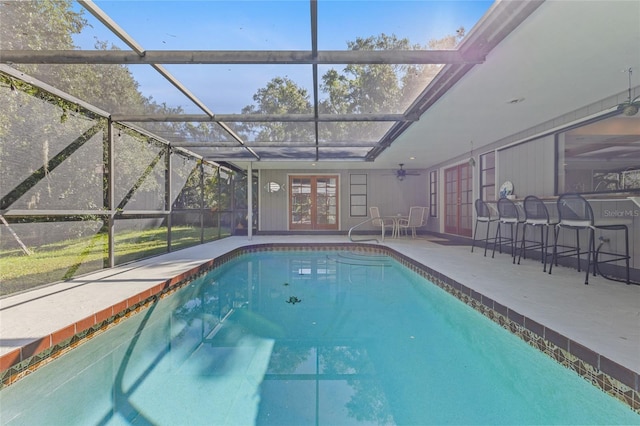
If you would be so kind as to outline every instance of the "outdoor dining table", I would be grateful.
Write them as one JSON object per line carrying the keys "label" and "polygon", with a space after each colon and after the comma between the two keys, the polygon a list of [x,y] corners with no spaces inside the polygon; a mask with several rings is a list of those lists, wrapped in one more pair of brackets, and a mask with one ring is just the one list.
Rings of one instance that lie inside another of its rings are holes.
{"label": "outdoor dining table", "polygon": [[392,231],[391,238],[397,238],[399,237],[400,229],[400,221],[403,220],[408,220],[408,216],[401,213],[399,213],[395,215],[383,216],[383,219],[387,219],[392,220],[393,225],[392,226]]}

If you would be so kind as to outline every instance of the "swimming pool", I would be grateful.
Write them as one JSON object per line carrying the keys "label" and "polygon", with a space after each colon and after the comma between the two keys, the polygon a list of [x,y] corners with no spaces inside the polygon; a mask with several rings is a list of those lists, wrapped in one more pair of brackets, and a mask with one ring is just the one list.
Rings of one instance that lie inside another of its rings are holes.
{"label": "swimming pool", "polygon": [[432,424],[452,423],[479,424],[517,423],[554,424],[638,423],[640,416],[456,299],[392,259],[369,253],[337,252],[282,252],[245,254],[221,266],[11,386],[2,390],[2,423],[13,424],[349,424],[361,423]]}

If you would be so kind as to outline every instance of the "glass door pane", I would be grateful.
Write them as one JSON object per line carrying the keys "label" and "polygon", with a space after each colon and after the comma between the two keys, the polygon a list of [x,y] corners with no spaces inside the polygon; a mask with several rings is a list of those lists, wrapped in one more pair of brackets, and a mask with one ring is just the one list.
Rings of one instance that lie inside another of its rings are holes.
{"label": "glass door pane", "polygon": [[311,189],[312,179],[311,177],[290,177],[290,207],[290,223],[291,229],[312,229],[312,219],[311,215],[312,199],[312,193]]}
{"label": "glass door pane", "polygon": [[458,206],[457,202],[458,182],[457,167],[456,167],[445,170],[445,232],[450,233],[456,233],[457,231]]}
{"label": "glass door pane", "polygon": [[318,177],[316,180],[316,224],[318,229],[332,229],[336,227],[338,222],[337,217],[337,178],[333,177]]}
{"label": "glass door pane", "polygon": [[462,164],[459,166],[460,186],[460,192],[458,196],[460,201],[459,213],[458,232],[459,235],[470,236],[472,235],[472,224],[473,220],[472,213],[473,209],[472,178],[471,168],[469,164]]}
{"label": "glass door pane", "polygon": [[472,226],[473,198],[472,187],[472,170],[469,164],[465,163],[445,170],[445,232],[460,235],[471,236]]}

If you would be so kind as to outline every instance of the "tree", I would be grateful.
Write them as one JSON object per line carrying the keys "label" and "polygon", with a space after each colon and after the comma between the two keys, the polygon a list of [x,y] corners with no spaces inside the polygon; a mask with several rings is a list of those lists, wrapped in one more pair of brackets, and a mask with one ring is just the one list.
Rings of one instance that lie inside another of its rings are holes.
{"label": "tree", "polygon": [[[87,131],[88,122],[78,106],[29,85],[6,78],[2,81],[13,89],[14,95],[3,98],[3,113],[0,119],[0,132],[3,142],[0,146],[0,162],[3,166],[2,176],[7,188],[11,188],[26,179],[38,179],[38,168],[45,166],[46,188],[36,184],[28,194],[31,209],[62,202],[68,206],[69,200],[86,199],[89,191],[93,198],[85,205],[72,206],[76,208],[95,208],[102,205],[102,176],[95,171],[102,169],[103,153],[99,144],[91,149],[71,151],[67,148]],[[20,70],[109,113],[182,113],[181,108],[171,108],[143,96],[136,81],[127,66],[118,64],[97,64],[47,65],[14,65]],[[73,12],[71,0],[4,1],[0,5],[0,49],[63,50],[74,48],[72,36],[81,32],[88,25],[81,12]],[[146,137],[129,132],[125,152],[118,151],[117,166],[117,183],[128,182],[117,192],[126,194],[132,190],[158,193],[162,191],[160,178],[140,180],[140,174],[148,165],[141,162],[142,157],[148,162],[156,161],[156,149],[146,143]],[[161,136],[168,135],[176,139],[184,139],[194,132],[188,123],[153,123],[148,126],[149,130]],[[69,155],[56,173],[58,179],[52,180],[47,164],[66,149]],[[94,47],[98,50],[117,49],[97,40]],[[84,197],[77,197],[84,185]],[[39,131],[33,132],[26,131],[25,126]],[[59,171],[65,169],[72,170],[65,175]],[[157,166],[153,174],[159,174]],[[106,126],[101,130],[106,134]]]}
{"label": "tree", "polygon": [[[32,1],[21,1],[1,2],[0,7],[1,18],[0,48],[14,50],[74,50],[73,35],[81,33],[88,24],[83,15],[83,11],[75,12],[72,8],[73,3],[69,0],[36,0]],[[22,64],[15,67],[20,70],[59,89],[109,112],[117,111],[116,107],[127,102],[132,105],[144,105],[143,97],[138,91],[138,86],[126,67],[118,65],[58,65]],[[95,48],[105,50],[109,47],[103,42],[96,42]]]}
{"label": "tree", "polygon": [[[440,71],[444,65],[440,64],[427,64],[423,65],[408,65],[403,78],[402,104],[408,106],[417,96],[433,79]],[[455,35],[448,35],[441,39],[430,40],[427,47],[432,50],[448,50],[455,49],[458,44],[465,35],[465,29],[461,27],[457,30]]]}
{"label": "tree", "polygon": [[72,0],[34,0],[32,1],[4,1],[0,3],[0,49],[13,50],[34,50],[74,49],[72,35],[80,33],[87,24],[81,13],[72,11]]}
{"label": "tree", "polygon": [[[269,82],[265,88],[260,88],[252,98],[257,104],[242,108],[242,114],[308,114],[314,112],[306,89],[300,88],[290,79],[286,77],[276,77]],[[258,141],[289,141],[293,142],[308,141],[313,141],[314,136],[313,128],[299,123],[290,122],[270,123],[246,123],[241,127],[247,139]]]}
{"label": "tree", "polygon": [[[341,70],[331,68],[321,77],[320,90],[322,97],[319,103],[319,113],[327,114],[402,113],[437,74],[443,65],[372,64],[349,64]],[[313,112],[307,91],[288,78],[276,77],[269,82],[265,88],[258,89],[253,98],[256,104],[244,107],[242,112],[246,114],[299,114]],[[315,135],[311,126],[305,127],[297,123],[246,123],[242,127],[245,136],[256,141],[315,141]],[[322,124],[319,138],[325,141],[346,141],[350,140],[377,141],[389,124],[381,122],[375,123],[357,123],[336,122]],[[348,50],[408,50],[425,49],[420,45],[411,43],[408,39],[382,34],[347,42]],[[429,49],[453,49],[464,35],[464,29],[460,28],[455,34],[429,42]]]}
{"label": "tree", "polygon": [[[406,65],[398,64],[349,64],[343,69],[344,77],[338,80],[327,80],[327,73],[323,78],[323,82],[330,82],[330,85],[323,85],[322,90],[327,92],[331,89],[338,89],[339,94],[347,95],[341,97],[335,96],[329,97],[335,102],[346,102],[346,113],[376,113],[393,112],[397,107],[398,99],[402,89],[399,79],[404,72]],[[360,38],[347,43],[348,49],[353,50],[408,50],[412,48],[408,39],[399,39],[394,35],[389,36],[384,33],[376,37]]]}

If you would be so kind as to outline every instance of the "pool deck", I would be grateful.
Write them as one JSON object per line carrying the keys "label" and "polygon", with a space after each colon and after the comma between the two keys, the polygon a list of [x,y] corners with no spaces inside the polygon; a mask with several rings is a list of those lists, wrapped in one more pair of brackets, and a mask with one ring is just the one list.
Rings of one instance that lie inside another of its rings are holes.
{"label": "pool deck", "polygon": [[[482,248],[471,253],[469,246],[444,245],[434,242],[435,238],[423,236],[416,238],[386,239],[383,245],[395,250],[536,321],[635,372],[640,374],[640,286],[614,282],[600,277],[590,278],[588,287],[583,284],[584,274],[562,266],[554,268],[552,276],[543,272],[541,264],[533,260],[523,260],[521,265],[513,265],[509,255],[496,253],[496,258],[484,257]],[[1,369],[6,370],[9,357],[25,346],[38,344],[56,332],[63,333],[62,337],[73,331],[73,325],[126,301],[130,298],[230,251],[248,245],[279,243],[349,243],[347,237],[340,235],[293,235],[277,236],[230,237],[199,246],[94,273],[32,291],[0,299],[0,354],[3,360]]]}

